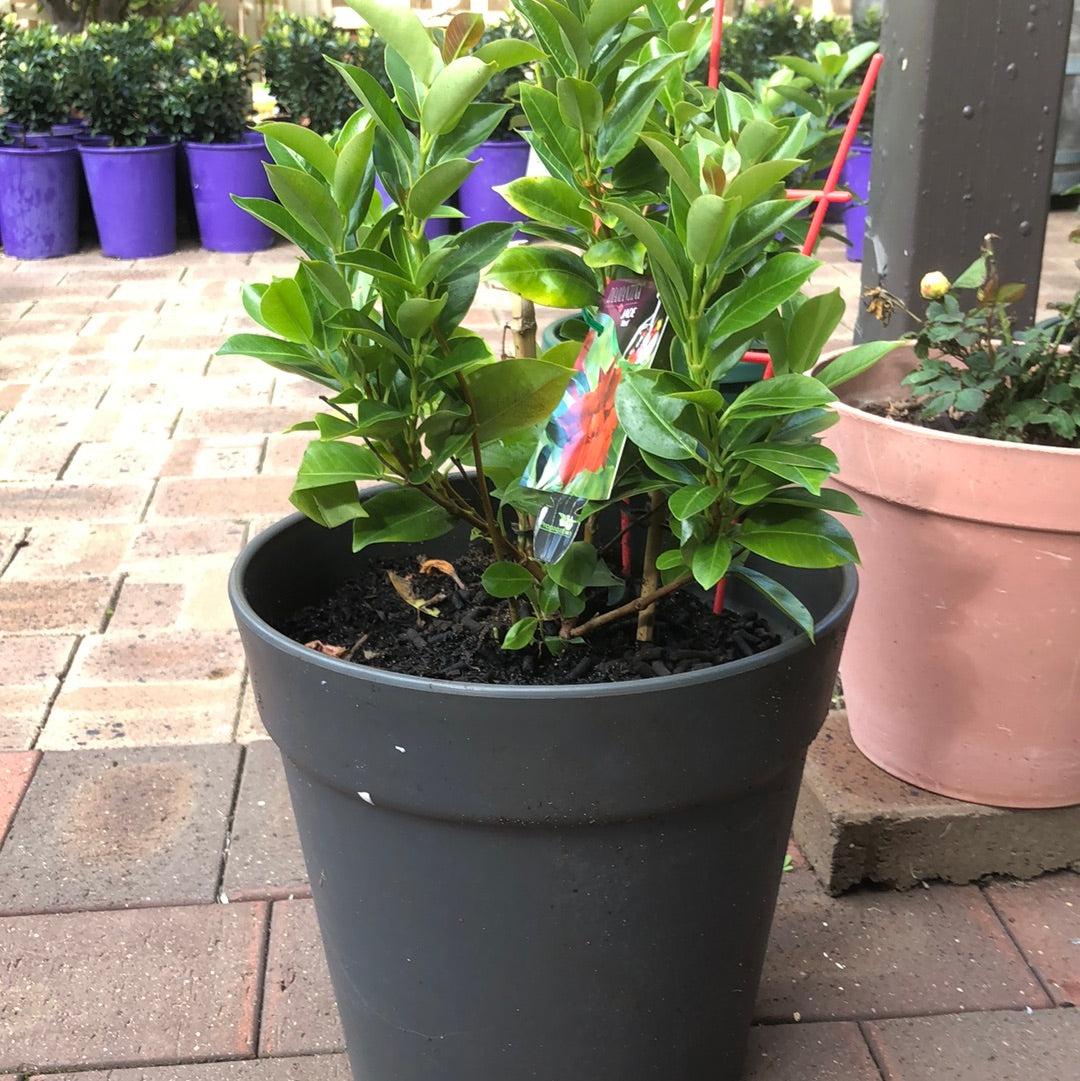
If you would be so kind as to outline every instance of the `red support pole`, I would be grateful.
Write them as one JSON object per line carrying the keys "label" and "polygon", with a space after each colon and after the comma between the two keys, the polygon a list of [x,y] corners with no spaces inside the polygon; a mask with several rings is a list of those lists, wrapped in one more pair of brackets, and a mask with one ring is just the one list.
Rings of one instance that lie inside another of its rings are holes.
{"label": "red support pole", "polygon": [[724,0],[715,0],[713,15],[712,36],[708,76],[708,86],[714,89],[718,88],[722,32],[722,25],[724,13]]}

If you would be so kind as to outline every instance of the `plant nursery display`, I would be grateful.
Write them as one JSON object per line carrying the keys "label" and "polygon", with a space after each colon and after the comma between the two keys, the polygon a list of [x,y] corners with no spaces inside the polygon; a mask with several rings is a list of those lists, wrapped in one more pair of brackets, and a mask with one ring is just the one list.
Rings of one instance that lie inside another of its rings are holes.
{"label": "plant nursery display", "polygon": [[79,162],[74,142],[52,134],[69,115],[70,97],[66,44],[52,27],[21,28],[12,17],[3,19],[4,32],[0,38],[0,106],[3,110],[4,129],[0,139],[0,235],[8,255],[19,258],[40,258],[70,254],[77,249]]}
{"label": "plant nursery display", "polygon": [[75,71],[80,96],[77,103],[92,134],[109,138],[105,145],[83,142],[79,147],[103,254],[121,258],[134,258],[168,254],[176,249],[176,145],[168,139],[185,107],[174,92],[180,55],[169,38],[155,38],[152,24],[134,19],[122,24],[92,24],[75,42]]}
{"label": "plant nursery display", "polygon": [[284,117],[307,125],[320,132],[330,132],[341,126],[355,108],[355,100],[347,87],[323,58],[360,65],[363,58],[362,44],[330,21],[312,16],[278,12],[268,21],[259,44],[259,61],[271,93]]}
{"label": "plant nursery display", "polygon": [[176,99],[184,103],[185,113],[175,133],[182,139],[201,245],[212,251],[253,251],[267,248],[273,243],[274,231],[236,206],[231,196],[272,198],[263,165],[269,160],[262,137],[247,127],[252,111],[252,50],[244,37],[226,26],[217,8],[202,3],[197,11],[176,21],[172,31],[183,54],[175,90]]}
{"label": "plant nursery display", "polygon": [[[852,737],[862,752],[882,768],[918,786],[959,799],[1007,807],[1051,807],[1080,803],[1080,728],[1077,724],[1076,641],[1080,626],[1080,507],[1073,496],[1080,481],[1080,292],[1061,306],[1061,316],[1048,324],[1018,330],[1007,311],[1025,289],[1001,279],[990,235],[978,260],[952,283],[937,271],[923,278],[923,295],[932,301],[910,345],[843,389],[839,423],[826,436],[843,463],[837,483],[858,498],[864,515],[851,526],[862,557],[862,599],[845,646],[842,675]],[[883,316],[901,302],[875,289],[869,303]]]}
{"label": "plant nursery display", "polygon": [[[351,2],[385,43],[393,97],[362,67],[334,62],[361,106],[329,140],[299,125],[264,125],[277,202],[237,200],[302,250],[295,274],[244,288],[243,305],[262,332],[234,334],[219,351],[256,357],[317,384],[292,503],[301,511],[254,540],[236,563],[229,586],[263,721],[282,751],[353,1070],[371,1081],[582,1075],[605,1081],[734,1079],[739,1075],[805,752],[826,713],[855,589],[851,535],[835,516],[855,506],[826,484],[838,464],[819,436],[833,422],[831,385],[870,366],[892,343],[860,345],[819,378],[809,374],[843,312],[839,293],[801,294],[818,262],[793,250],[784,230],[806,203],[785,199],[783,181],[805,163],[808,118],[775,116],[755,97],[687,82],[684,59],[704,28],[676,6],[517,0],[536,41],[480,42],[480,17],[459,14],[440,32],[377,0]],[[470,156],[511,108],[480,97],[495,72],[536,60],[535,76],[519,90],[526,137],[551,175],[517,179],[503,189],[520,222],[479,224],[430,240],[425,225],[475,168]],[[464,324],[482,274],[536,303],[586,311],[591,331],[584,346],[566,342],[536,356],[501,356]],[[776,375],[726,401],[718,384],[755,338],[767,342]],[[511,246],[518,228],[544,243]]]}

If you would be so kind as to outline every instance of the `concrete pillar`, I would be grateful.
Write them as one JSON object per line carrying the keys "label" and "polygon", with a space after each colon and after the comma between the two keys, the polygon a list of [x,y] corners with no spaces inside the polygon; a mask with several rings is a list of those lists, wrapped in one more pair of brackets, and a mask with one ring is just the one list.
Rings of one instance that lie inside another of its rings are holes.
{"label": "concrete pillar", "polygon": [[[885,7],[881,41],[885,60],[877,85],[873,136],[872,181],[862,268],[863,290],[881,285],[919,311],[918,283],[925,272],[936,268],[952,278],[977,257],[981,238],[989,231],[1001,236],[995,246],[1003,280],[1028,283],[1028,296],[1014,309],[1022,322],[1034,318],[1073,0],[891,0]],[[856,325],[855,341],[889,338],[910,328],[910,321],[898,313],[886,329],[863,310]]]}

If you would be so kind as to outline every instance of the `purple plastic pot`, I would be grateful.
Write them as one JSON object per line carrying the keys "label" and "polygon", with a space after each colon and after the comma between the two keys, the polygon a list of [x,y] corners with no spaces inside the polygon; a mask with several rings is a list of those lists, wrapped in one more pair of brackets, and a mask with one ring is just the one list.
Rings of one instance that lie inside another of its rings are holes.
{"label": "purple plastic pot", "polygon": [[188,142],[184,145],[201,245],[204,249],[227,252],[242,252],[263,250],[273,245],[274,233],[270,228],[233,203],[231,196],[274,198],[263,164],[272,159],[265,147],[265,139],[246,139],[242,142],[212,144]]}
{"label": "purple plastic pot", "polygon": [[512,222],[521,220],[522,215],[511,207],[493,188],[525,176],[528,160],[529,145],[522,139],[506,141],[491,141],[481,144],[472,159],[480,162],[458,191],[459,208],[465,216],[463,227],[470,227],[486,222]]}
{"label": "purple plastic pot", "polygon": [[844,209],[844,223],[846,235],[850,245],[845,254],[849,261],[858,262],[862,260],[863,240],[870,186],[872,149],[868,142],[857,141],[853,143],[841,174],[841,183],[852,191],[854,198]]}
{"label": "purple plastic pot", "polygon": [[78,249],[78,190],[79,164],[75,146],[69,142],[66,146],[26,148],[16,147],[0,147],[0,234],[7,254],[14,258],[35,259],[71,254]]}
{"label": "purple plastic pot", "polygon": [[176,250],[176,144],[168,144],[137,147],[107,147],[79,144],[103,255],[120,258],[136,258],[166,255]]}

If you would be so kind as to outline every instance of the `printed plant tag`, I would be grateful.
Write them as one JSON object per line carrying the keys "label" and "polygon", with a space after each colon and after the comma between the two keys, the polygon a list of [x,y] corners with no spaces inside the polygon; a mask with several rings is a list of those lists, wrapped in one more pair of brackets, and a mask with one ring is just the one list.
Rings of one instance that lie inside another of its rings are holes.
{"label": "printed plant tag", "polygon": [[521,485],[551,495],[535,519],[534,554],[541,562],[556,562],[572,543],[585,502],[609,498],[626,438],[617,421],[615,395],[624,363],[649,367],[655,358],[666,323],[654,282],[646,279],[623,279],[609,282],[597,316],[585,313],[589,329],[564,395],[544,427],[540,441],[521,479]]}

